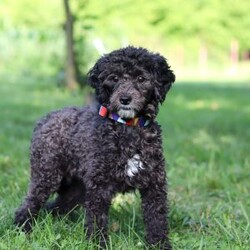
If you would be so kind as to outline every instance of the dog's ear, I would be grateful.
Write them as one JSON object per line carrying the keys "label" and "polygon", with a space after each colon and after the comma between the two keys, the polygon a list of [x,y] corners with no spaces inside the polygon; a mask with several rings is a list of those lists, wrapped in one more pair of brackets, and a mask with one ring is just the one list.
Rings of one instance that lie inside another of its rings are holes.
{"label": "dog's ear", "polygon": [[167,93],[175,81],[175,76],[173,72],[170,68],[170,67],[167,63],[166,59],[164,57],[157,54],[154,58],[155,58],[155,66],[156,78],[155,95],[158,102],[163,103],[165,99]]}
{"label": "dog's ear", "polygon": [[87,75],[87,81],[89,85],[95,89],[99,86],[100,82],[98,78],[100,72],[99,71],[99,60],[94,66],[92,69],[91,68]]}

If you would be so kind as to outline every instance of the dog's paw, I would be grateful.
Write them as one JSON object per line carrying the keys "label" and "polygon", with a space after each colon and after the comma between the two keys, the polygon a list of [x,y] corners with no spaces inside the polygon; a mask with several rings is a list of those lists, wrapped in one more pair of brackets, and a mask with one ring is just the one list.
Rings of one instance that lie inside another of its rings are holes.
{"label": "dog's paw", "polygon": [[30,233],[32,230],[32,221],[30,216],[28,212],[27,210],[27,212],[22,210],[18,210],[15,215],[14,222],[15,225],[20,228],[23,232],[28,233]]}

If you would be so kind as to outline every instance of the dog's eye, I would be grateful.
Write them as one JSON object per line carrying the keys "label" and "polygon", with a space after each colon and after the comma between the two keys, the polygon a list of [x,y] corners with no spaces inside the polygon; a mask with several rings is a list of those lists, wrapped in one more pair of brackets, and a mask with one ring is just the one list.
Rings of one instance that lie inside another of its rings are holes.
{"label": "dog's eye", "polygon": [[145,81],[145,78],[143,76],[139,76],[137,79],[139,83],[140,82],[141,83]]}
{"label": "dog's eye", "polygon": [[114,82],[118,82],[119,80],[118,76],[113,76],[112,79]]}

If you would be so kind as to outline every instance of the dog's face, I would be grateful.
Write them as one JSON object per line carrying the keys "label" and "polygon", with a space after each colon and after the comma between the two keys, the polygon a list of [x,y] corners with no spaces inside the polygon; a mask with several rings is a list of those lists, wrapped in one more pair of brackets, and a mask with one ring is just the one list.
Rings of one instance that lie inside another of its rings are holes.
{"label": "dog's face", "polygon": [[95,88],[96,92],[96,96],[99,103],[107,107],[110,112],[116,113],[121,117],[125,119],[130,119],[140,115],[154,118],[158,111],[158,104],[164,102],[166,94],[175,80],[175,76],[164,58],[158,54],[150,53],[146,49],[140,48],[128,47],[126,48],[114,51],[100,58],[95,65],[90,71],[88,75],[88,80],[91,86]]}

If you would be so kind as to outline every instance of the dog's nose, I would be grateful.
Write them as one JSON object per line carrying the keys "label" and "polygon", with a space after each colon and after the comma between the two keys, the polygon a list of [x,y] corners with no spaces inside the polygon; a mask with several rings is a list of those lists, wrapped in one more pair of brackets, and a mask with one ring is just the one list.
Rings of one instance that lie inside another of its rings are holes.
{"label": "dog's nose", "polygon": [[128,105],[131,101],[133,99],[129,96],[124,96],[120,97],[120,103],[124,105]]}

